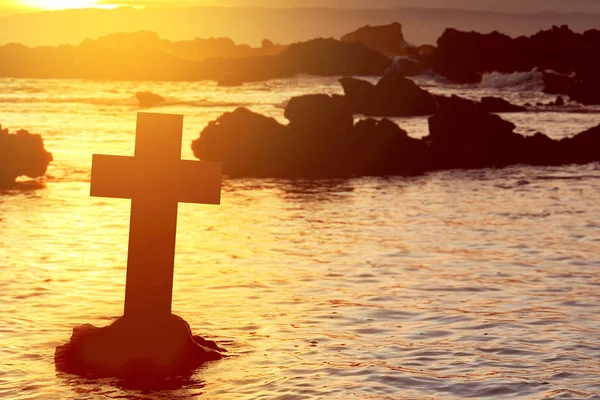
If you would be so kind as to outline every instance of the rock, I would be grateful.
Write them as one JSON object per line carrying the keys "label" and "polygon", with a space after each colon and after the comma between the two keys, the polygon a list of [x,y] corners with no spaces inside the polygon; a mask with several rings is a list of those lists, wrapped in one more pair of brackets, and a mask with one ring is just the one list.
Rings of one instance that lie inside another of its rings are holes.
{"label": "rock", "polygon": [[217,360],[223,357],[217,345],[212,342],[194,337],[187,322],[174,314],[168,317],[151,320],[137,319],[133,317],[121,317],[109,326],[100,328],[88,324],[74,328],[71,339],[67,344],[57,347],[55,353],[55,366],[58,371],[96,378],[105,377],[115,377],[128,380],[165,378],[190,375],[196,369],[208,361]]}
{"label": "rock", "polygon": [[[545,93],[567,95],[572,100],[585,105],[596,105],[600,104],[600,78],[594,74],[581,74],[577,76],[571,76],[547,72],[544,75]],[[600,39],[598,43],[600,44]]]}
{"label": "rock", "polygon": [[553,104],[554,106],[558,106],[558,107],[566,105],[564,99],[560,96],[559,95]]}
{"label": "rock", "polygon": [[584,79],[577,79],[574,84],[572,88],[568,94],[571,100],[578,102],[585,105],[600,105],[600,77],[595,76]]}
{"label": "rock", "polygon": [[[514,132],[515,125],[488,111],[479,103],[459,97],[435,97],[439,107],[429,121],[430,134],[421,140],[414,139],[392,121],[385,119],[379,121],[371,118],[359,121],[354,125],[347,98],[321,94],[295,97],[290,100],[284,114],[290,122],[286,127],[274,120],[241,108],[231,113],[226,113],[207,126],[193,145],[195,156],[208,161],[222,161],[227,175],[236,177],[317,178],[344,178],[355,176],[415,175],[429,171],[455,169],[494,168],[517,164],[554,165],[600,161],[600,125],[572,138],[556,141],[541,133],[525,137]],[[359,90],[376,90],[372,84],[369,89],[359,81],[348,78],[343,81]]]}
{"label": "rock", "polygon": [[237,87],[242,85],[243,81],[241,77],[233,73],[227,73],[217,82],[218,86],[223,87]]}
{"label": "rock", "polygon": [[378,120],[372,119],[358,121],[351,132],[349,148],[350,170],[352,175],[359,176],[379,176],[394,175],[409,176],[423,173],[426,156],[430,147],[421,140],[410,138],[406,132],[393,122],[387,119]]}
{"label": "rock", "polygon": [[562,148],[563,156],[563,163],[583,164],[600,161],[600,125],[597,126],[582,132],[571,138],[561,139],[560,144]]}
{"label": "rock", "polygon": [[569,94],[571,91],[575,83],[575,79],[573,77],[566,75],[549,72],[544,72],[543,75],[544,89],[544,93],[551,94]]}
{"label": "rock", "polygon": [[522,161],[519,152],[514,149],[522,148],[523,136],[514,133],[515,125],[483,110],[475,103],[453,96],[443,103],[438,112],[429,118],[429,126],[430,134],[422,139],[432,147],[428,157],[427,168],[431,170],[489,168],[490,167],[502,167]]}
{"label": "rock", "polygon": [[206,128],[202,131],[200,137],[192,143],[192,148],[196,157],[206,161],[216,161],[223,162],[223,173],[231,177],[272,177],[285,176],[286,172],[284,166],[285,158],[281,148],[282,143],[286,136],[285,127],[273,119],[261,115],[244,108],[239,108],[234,111],[223,114],[215,121],[210,122]]}
{"label": "rock", "polygon": [[308,74],[322,76],[356,75],[367,76],[381,76],[391,64],[391,59],[360,44],[343,42],[332,39],[319,38],[305,42],[292,44],[280,53],[272,56],[250,57],[235,59],[215,59],[206,61],[199,66],[199,70],[203,72],[208,79],[214,76],[219,79],[225,74],[233,74],[244,82],[249,82],[291,77],[300,74]]}
{"label": "rock", "polygon": [[0,124],[0,189],[5,189],[13,186],[17,177],[24,176],[35,178],[45,175],[48,165],[53,159],[51,154],[45,150],[43,140],[40,135],[32,134],[25,130],[20,130],[13,134],[9,134],[8,129],[2,129]]}
{"label": "rock", "polygon": [[348,138],[353,126],[353,119],[352,115],[345,106],[345,99],[341,96],[330,96],[321,94],[307,95],[292,98],[286,107],[284,115],[290,122],[287,128],[288,132],[288,137],[286,141],[287,155],[293,175],[299,177],[311,177],[326,178],[347,176],[348,154]]}
{"label": "rock", "polygon": [[406,50],[408,46],[404,40],[401,23],[392,23],[392,24],[380,26],[364,26],[355,31],[342,36],[341,40],[345,42],[355,43],[359,43],[371,49],[386,55],[390,56],[406,54]]}
{"label": "rock", "polygon": [[140,108],[146,108],[155,107],[165,103],[166,99],[160,95],[150,92],[137,92],[135,95],[138,101]]}
{"label": "rock", "polygon": [[363,114],[367,116],[405,116],[432,115],[437,109],[437,104],[434,97],[428,92],[422,89],[411,80],[398,73],[391,73],[381,78],[378,83],[370,90],[365,83],[360,83],[354,78],[344,78],[340,81],[343,86],[349,108],[353,114]]}
{"label": "rock", "polygon": [[485,112],[494,113],[500,113],[523,112],[528,110],[524,107],[514,105],[507,101],[501,98],[488,96],[490,97],[484,97],[481,99],[480,106]]}
{"label": "rock", "polygon": [[[576,74],[578,79],[587,80],[596,75],[600,67],[600,59],[588,56],[595,53],[600,44],[600,30],[591,30],[581,34],[573,32],[566,26],[555,26],[548,30],[541,31],[529,37],[512,38],[497,32],[486,34],[471,32],[462,32],[455,29],[447,29],[438,40],[438,48],[435,58],[435,71],[456,82],[474,83],[479,81],[483,73],[495,71],[507,73],[537,69],[543,71],[550,69],[560,74]],[[562,90],[558,91],[555,87],[567,84],[554,75],[546,75],[548,88],[553,94],[567,94]]]}

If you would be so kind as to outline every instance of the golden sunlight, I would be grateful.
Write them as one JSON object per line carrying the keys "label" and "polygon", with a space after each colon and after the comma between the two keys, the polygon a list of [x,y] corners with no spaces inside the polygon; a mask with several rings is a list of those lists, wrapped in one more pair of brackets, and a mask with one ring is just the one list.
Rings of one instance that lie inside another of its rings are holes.
{"label": "golden sunlight", "polygon": [[77,9],[78,8],[114,8],[114,6],[99,4],[97,0],[21,0],[22,4],[27,7],[45,10]]}

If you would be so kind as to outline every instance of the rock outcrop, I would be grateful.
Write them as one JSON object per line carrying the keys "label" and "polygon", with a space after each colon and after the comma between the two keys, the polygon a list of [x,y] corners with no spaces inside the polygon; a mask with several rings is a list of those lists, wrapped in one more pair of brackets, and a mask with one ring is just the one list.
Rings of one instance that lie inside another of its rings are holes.
{"label": "rock outcrop", "polygon": [[107,327],[99,328],[88,324],[74,328],[71,339],[67,344],[57,347],[55,353],[55,366],[58,371],[94,378],[115,377],[127,380],[138,380],[159,379],[184,376],[190,376],[192,372],[206,362],[221,359],[221,350],[215,343],[193,335],[187,322],[175,315],[151,320],[136,319],[132,317],[121,317]]}
{"label": "rock outcrop", "polygon": [[43,140],[40,135],[32,134],[25,130],[20,130],[13,134],[9,134],[8,129],[2,129],[0,124],[0,189],[5,189],[13,186],[17,177],[24,176],[35,178],[45,175],[48,165],[53,159],[51,154],[45,150]]}
{"label": "rock outcrop", "polygon": [[435,57],[435,71],[454,81],[468,83],[479,82],[482,73],[496,71],[506,73],[521,71],[530,71],[536,68],[542,71],[552,70],[561,74],[575,73],[578,79],[585,81],[594,81],[600,66],[600,59],[589,56],[595,53],[600,44],[600,30],[591,30],[581,34],[573,32],[567,26],[555,27],[551,29],[539,32],[529,37],[512,38],[506,35],[496,32],[485,34],[474,32],[464,32],[448,28],[438,40],[438,47]]}
{"label": "rock outcrop", "polygon": [[515,105],[501,98],[489,96],[481,98],[480,107],[485,111],[491,113],[502,113],[523,112],[528,111],[526,107]]}
{"label": "rock outcrop", "polygon": [[348,110],[353,114],[363,114],[367,116],[407,116],[432,115],[437,109],[436,99],[428,92],[422,89],[411,80],[398,73],[389,73],[380,79],[376,85],[353,78],[347,77],[340,79],[345,93]]}
{"label": "rock outcrop", "polygon": [[[289,124],[283,125],[274,120],[242,108],[222,116],[207,126],[192,146],[196,156],[203,160],[224,162],[224,174],[235,177],[320,178],[342,178],[356,176],[415,175],[429,171],[455,169],[498,168],[514,164],[555,165],[600,161],[600,126],[566,139],[554,140],[540,133],[528,137],[515,133],[515,125],[488,111],[480,103],[458,97],[438,98],[438,106],[429,120],[430,134],[422,139],[414,139],[391,120],[364,119],[354,124],[350,110],[352,106],[344,96],[308,95],[291,99],[285,111]],[[362,83],[349,81],[359,87]]]}
{"label": "rock outcrop", "polygon": [[358,43],[349,43],[336,40],[319,38],[305,42],[292,44],[279,54],[273,56],[251,57],[233,60],[229,59],[215,59],[204,62],[199,66],[199,70],[206,77],[210,79],[218,79],[227,74],[231,74],[241,81],[247,82],[290,77],[300,74],[307,74],[323,76],[351,75],[374,76],[381,76],[391,64],[391,59]]}
{"label": "rock outcrop", "polygon": [[359,43],[371,49],[379,52],[388,56],[403,55],[407,53],[408,45],[404,40],[404,36],[402,30],[402,25],[399,23],[392,23],[392,24],[380,26],[364,26],[353,32],[347,34],[341,37],[341,41],[352,43]]}

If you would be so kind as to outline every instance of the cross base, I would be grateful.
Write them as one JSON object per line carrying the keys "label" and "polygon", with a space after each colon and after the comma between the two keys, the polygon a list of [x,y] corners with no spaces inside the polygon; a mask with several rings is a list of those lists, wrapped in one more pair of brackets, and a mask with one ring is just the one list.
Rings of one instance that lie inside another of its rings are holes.
{"label": "cross base", "polygon": [[215,343],[193,335],[188,323],[179,316],[171,315],[151,320],[125,316],[118,319],[109,326],[101,328],[88,324],[75,327],[70,342],[55,349],[55,364],[58,371],[97,378],[104,377],[115,377],[129,380],[136,379],[152,379],[191,375],[193,371],[207,361],[222,359],[221,350]]}

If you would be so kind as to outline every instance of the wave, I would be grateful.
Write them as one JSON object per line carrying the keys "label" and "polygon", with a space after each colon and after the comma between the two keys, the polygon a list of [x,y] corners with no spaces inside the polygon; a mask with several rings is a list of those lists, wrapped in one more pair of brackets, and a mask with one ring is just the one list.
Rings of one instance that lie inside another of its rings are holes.
{"label": "wave", "polygon": [[544,88],[543,77],[543,73],[535,68],[534,70],[526,72],[503,73],[499,72],[495,72],[485,73],[482,77],[481,83],[477,86],[481,88],[509,89],[528,90],[541,90]]}

